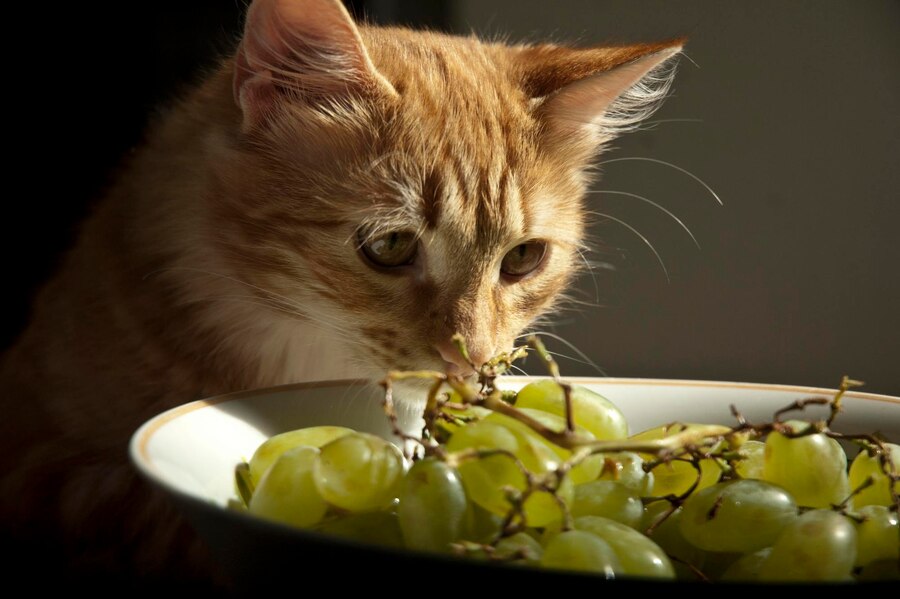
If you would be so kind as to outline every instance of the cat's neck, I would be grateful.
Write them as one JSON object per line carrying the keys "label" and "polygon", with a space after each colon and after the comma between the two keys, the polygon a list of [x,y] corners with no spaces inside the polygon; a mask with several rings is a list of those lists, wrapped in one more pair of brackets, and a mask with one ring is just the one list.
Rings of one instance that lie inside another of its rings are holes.
{"label": "cat's neck", "polygon": [[243,337],[233,341],[232,351],[246,354],[246,364],[255,364],[254,372],[248,372],[249,384],[255,388],[301,382],[371,378],[371,374],[361,368],[341,341],[334,338],[315,324],[299,320],[273,320],[268,322],[260,321],[258,328],[249,328]]}

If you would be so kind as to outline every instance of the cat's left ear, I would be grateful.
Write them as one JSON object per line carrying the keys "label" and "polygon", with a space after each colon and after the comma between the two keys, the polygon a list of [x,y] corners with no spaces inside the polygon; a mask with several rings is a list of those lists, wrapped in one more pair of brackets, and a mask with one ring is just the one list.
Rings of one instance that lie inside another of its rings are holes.
{"label": "cat's left ear", "polygon": [[674,58],[681,50],[685,40],[679,39],[666,42],[615,47],[573,49],[556,46],[535,46],[523,48],[518,57],[521,70],[521,85],[536,106],[536,115],[544,123],[544,143],[564,146],[588,158],[598,147],[624,131],[630,130],[656,110],[669,89],[674,73]]}
{"label": "cat's left ear", "polygon": [[243,38],[236,54],[233,87],[234,96],[243,113],[243,130],[248,130],[265,123],[286,102],[297,100],[309,103],[339,100],[348,96],[380,95],[397,96],[394,88],[376,69],[369,56],[358,29],[340,0],[254,0],[248,9]]}

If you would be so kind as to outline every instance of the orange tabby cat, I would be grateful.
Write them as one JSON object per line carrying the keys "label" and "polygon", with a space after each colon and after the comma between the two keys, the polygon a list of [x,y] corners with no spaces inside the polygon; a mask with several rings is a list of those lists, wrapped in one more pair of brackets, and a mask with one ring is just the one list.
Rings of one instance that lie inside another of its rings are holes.
{"label": "orange tabby cat", "polygon": [[243,38],[235,55],[163,117],[84,227],[76,246],[36,300],[31,325],[3,359],[0,374],[6,417],[2,425],[0,513],[4,534],[27,556],[38,555],[67,574],[115,573],[173,574],[173,564],[196,564],[170,509],[144,486],[126,460],[126,442],[139,423],[167,408],[208,395],[306,380],[379,376],[388,368],[466,368],[448,343],[452,332],[462,332],[476,362],[512,345],[514,337],[554,304],[576,271],[585,220],[582,204],[591,161],[603,144],[650,113],[665,94],[680,41],[583,50],[544,44],[511,46],[398,28],[357,27],[337,0],[256,0],[249,9]]}

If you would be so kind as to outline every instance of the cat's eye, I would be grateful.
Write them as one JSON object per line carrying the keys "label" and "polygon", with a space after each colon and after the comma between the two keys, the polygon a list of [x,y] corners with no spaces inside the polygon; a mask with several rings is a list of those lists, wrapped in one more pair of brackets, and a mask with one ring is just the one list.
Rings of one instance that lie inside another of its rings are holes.
{"label": "cat's eye", "polygon": [[509,278],[516,279],[523,277],[537,269],[541,264],[545,257],[547,248],[545,243],[540,241],[529,241],[515,247],[506,254],[502,260],[500,269],[502,273]]}
{"label": "cat's eye", "polygon": [[408,231],[391,231],[377,236],[368,236],[361,230],[359,234],[360,251],[371,264],[380,267],[392,268],[411,264],[417,253],[418,241],[414,232]]}

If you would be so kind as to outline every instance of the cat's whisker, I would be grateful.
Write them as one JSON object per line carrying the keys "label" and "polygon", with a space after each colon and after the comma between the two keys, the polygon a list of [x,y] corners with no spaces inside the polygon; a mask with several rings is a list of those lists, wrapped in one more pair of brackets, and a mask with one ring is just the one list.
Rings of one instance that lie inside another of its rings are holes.
{"label": "cat's whisker", "polygon": [[[595,297],[591,300],[587,290],[575,288],[570,288],[558,296],[553,305],[552,312],[569,311],[573,311],[580,314],[583,313],[585,308],[598,308],[603,306],[599,297]],[[549,320],[545,320],[545,324],[551,324]],[[538,325],[537,320],[532,326]]]}
{"label": "cat's whisker", "polygon": [[510,366],[511,370],[514,370],[524,376],[529,376],[527,372],[522,368],[517,365],[513,364],[511,365]]}
{"label": "cat's whisker", "polygon": [[588,269],[595,291],[595,297],[597,302],[599,302],[600,292],[599,288],[593,268],[590,262],[586,258],[582,249],[577,249],[578,254]]}
{"label": "cat's whisker", "polygon": [[614,263],[609,260],[604,260],[599,258],[595,260],[587,260],[587,264],[596,271],[597,270],[606,270],[613,271],[618,270]]}
{"label": "cat's whisker", "polygon": [[[595,247],[590,247],[585,251],[595,255],[588,261],[595,270],[618,271],[621,264],[627,259],[629,253],[628,249],[612,246],[602,241],[597,241]],[[590,213],[591,215],[602,216],[596,213]]]}
{"label": "cat's whisker", "polygon": [[702,248],[692,232],[681,219],[657,202],[638,194],[623,191],[609,190],[594,190],[587,192],[591,194],[601,194],[618,195],[633,198],[647,203],[655,207],[669,216],[685,230],[692,240],[698,249]]}
{"label": "cat's whisker", "polygon": [[[605,264],[608,264],[613,261],[613,256],[620,261],[628,253],[625,248],[610,245],[601,239],[597,238],[592,245],[585,245],[581,251],[588,254],[594,254],[598,258],[590,260],[591,264],[596,268],[603,268]],[[585,215],[596,216],[603,216],[595,212],[586,212]]]}
{"label": "cat's whisker", "polygon": [[667,283],[671,282],[668,270],[658,251],[655,248],[645,236],[632,226],[622,220],[608,214],[596,212],[596,214],[618,223],[628,229],[642,240],[650,249],[656,257],[665,275]]}
{"label": "cat's whisker", "polygon": [[598,371],[603,376],[609,376],[606,372],[594,362],[583,352],[573,344],[557,334],[547,331],[531,331],[522,334],[516,337],[516,340],[533,335],[548,337],[564,344],[576,353],[579,357],[583,359],[583,363],[592,367]]}
{"label": "cat's whisker", "polygon": [[[533,320],[531,324],[527,327],[526,331],[537,330],[544,327],[551,327],[555,326],[551,318],[551,313],[548,312]],[[531,333],[526,332],[514,338],[514,342],[530,334]],[[552,312],[556,312],[556,308],[554,308]]]}
{"label": "cat's whisker", "polygon": [[251,304],[267,308],[287,316],[293,320],[314,326],[324,333],[334,336],[351,345],[358,345],[358,339],[349,331],[344,331],[342,327],[345,323],[338,317],[328,319],[322,310],[314,317],[303,309],[302,305],[290,298],[228,275],[207,270],[188,267],[173,267],[149,273],[145,277],[167,270],[185,270],[226,279],[246,286],[260,292],[261,296],[210,296],[202,299],[211,302],[220,301]]}
{"label": "cat's whisker", "polygon": [[642,122],[641,126],[635,128],[634,131],[637,132],[655,130],[657,125],[667,123],[678,123],[682,122],[687,123],[701,123],[705,120],[697,118],[672,118],[670,119],[656,119]]}
{"label": "cat's whisker", "polygon": [[226,274],[192,267],[169,267],[164,269],[159,269],[146,274],[143,278],[145,280],[153,275],[160,274],[167,271],[183,271],[194,272],[224,279],[243,285],[260,292],[269,298],[283,302],[285,305],[299,310],[302,307],[292,298],[276,293],[272,291]]}
{"label": "cat's whisker", "polygon": [[589,309],[599,309],[608,307],[608,304],[603,303],[599,300],[595,301],[586,300],[571,296],[567,296],[562,299],[555,309],[557,313],[572,313],[580,315],[584,314]]}
{"label": "cat's whisker", "polygon": [[243,304],[267,308],[287,315],[293,317],[298,317],[302,320],[305,320],[304,315],[298,312],[288,309],[273,302],[268,302],[263,299],[252,296],[212,296],[204,299],[204,301]]}
{"label": "cat's whisker", "polygon": [[[548,350],[548,353],[554,357],[566,359],[576,363],[581,364],[587,365],[596,368],[598,368],[594,363],[582,360],[576,358],[559,352],[555,352]],[[603,374],[605,377],[606,375],[604,372]]]}
{"label": "cat's whisker", "polygon": [[294,320],[302,322],[310,322],[310,315],[300,309],[299,306],[292,303],[289,304],[274,298],[260,298],[253,296],[249,296],[245,299],[241,299],[242,296],[214,296],[206,299],[212,302],[217,302],[243,303],[249,305],[254,305],[272,310],[287,316]]}
{"label": "cat's whisker", "polygon": [[644,121],[644,124],[656,124],[676,122],[681,122],[700,123],[704,122],[704,119],[696,118],[670,118],[666,119],[653,119],[655,120]]}
{"label": "cat's whisker", "polygon": [[597,166],[604,166],[612,163],[628,161],[644,161],[664,165],[676,170],[690,177],[702,185],[713,197],[720,206],[723,206],[724,204],[716,192],[704,181],[699,177],[691,172],[683,168],[666,161],[658,159],[646,157],[621,157],[614,158],[600,162]]}
{"label": "cat's whisker", "polygon": [[693,64],[696,68],[700,68],[699,64],[697,64],[697,62],[693,60],[687,52],[683,52],[682,51],[681,56]]}
{"label": "cat's whisker", "polygon": [[[346,328],[347,326],[346,320],[337,315],[332,316],[324,311],[321,311],[313,318],[304,314],[304,324],[310,325],[318,331],[327,336],[336,337],[343,341],[352,345],[368,347],[361,339],[359,335],[355,332]],[[317,339],[312,339],[309,343],[316,343]]]}

